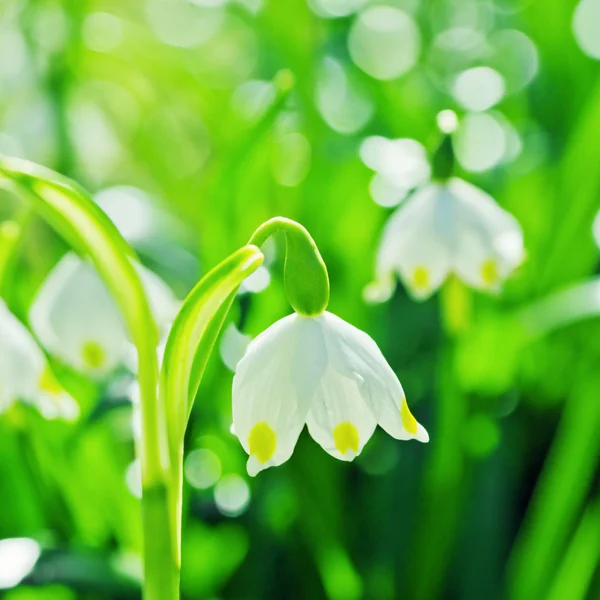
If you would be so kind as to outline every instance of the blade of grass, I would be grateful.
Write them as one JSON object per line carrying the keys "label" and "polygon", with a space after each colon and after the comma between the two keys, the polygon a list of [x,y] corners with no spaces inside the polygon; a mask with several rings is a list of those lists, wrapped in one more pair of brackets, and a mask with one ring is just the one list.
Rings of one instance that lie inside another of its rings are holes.
{"label": "blade of grass", "polygon": [[567,401],[561,422],[532,499],[525,520],[513,549],[508,568],[509,599],[514,600],[529,600],[533,598],[545,598],[552,575],[557,566],[575,519],[583,504],[591,484],[600,455],[600,407],[597,400],[597,392],[600,381],[596,373],[584,372],[580,378],[581,382]]}

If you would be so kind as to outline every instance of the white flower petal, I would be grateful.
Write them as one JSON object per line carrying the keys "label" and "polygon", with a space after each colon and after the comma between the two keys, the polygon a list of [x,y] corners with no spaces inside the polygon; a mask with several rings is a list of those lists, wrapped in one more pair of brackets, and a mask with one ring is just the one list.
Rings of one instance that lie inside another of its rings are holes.
{"label": "white flower petal", "polygon": [[243,357],[252,338],[240,332],[234,324],[230,323],[225,330],[221,339],[220,348],[220,355],[223,362],[231,371],[235,372],[239,362]]}
{"label": "white flower petal", "polygon": [[36,395],[38,382],[44,370],[45,358],[32,337],[25,327],[8,309],[5,303],[0,298],[0,412],[9,408],[12,403],[18,399],[32,400]]}
{"label": "white flower petal", "polygon": [[0,300],[0,412],[7,409],[17,399],[33,404],[46,419],[61,418],[67,420],[75,420],[79,415],[79,406],[75,401],[59,384],[49,366],[44,355],[25,326],[9,311],[4,302]]}
{"label": "white flower petal", "polygon": [[34,540],[29,538],[8,538],[0,540],[0,589],[4,590],[18,586],[21,582],[32,570],[36,564],[41,553],[40,545]]}
{"label": "white flower petal", "polygon": [[238,294],[251,293],[260,293],[268,287],[271,281],[271,276],[269,270],[263,265],[262,265],[244,280],[240,286]]}
{"label": "white flower petal", "polygon": [[498,291],[502,283],[524,259],[523,233],[519,223],[513,216],[499,206],[493,198],[478,188],[458,178],[452,178],[448,184],[449,191],[456,200],[456,207],[458,214],[459,228],[453,260],[454,269],[460,278],[475,288],[493,291]]}
{"label": "white flower petal", "polygon": [[[128,334],[116,302],[93,265],[82,260],[72,252],[62,258],[43,283],[34,301],[30,314],[32,328],[45,348],[78,370],[97,376],[105,375],[126,359]],[[156,275],[135,261],[134,266],[139,275],[149,300],[150,306],[161,336],[167,331],[179,308],[179,303],[165,283]]]}
{"label": "white flower petal", "polygon": [[233,382],[233,421],[236,434],[245,450],[250,456],[247,467],[250,475],[256,475],[260,470],[285,462],[291,455],[303,426],[319,383],[327,365],[327,357],[321,328],[316,319],[306,318],[293,314],[275,323],[249,344],[246,354],[239,363]]}
{"label": "white flower petal", "polygon": [[397,439],[407,440],[412,438],[425,442],[429,439],[426,430],[419,425],[409,411],[401,384],[375,342],[370,336],[331,313],[325,312],[322,317],[324,325],[323,329],[329,360],[329,368],[346,377],[354,379],[365,402],[380,426],[389,434]]}
{"label": "white flower petal", "polygon": [[52,353],[79,370],[97,375],[108,372],[121,361],[125,347],[126,330],[115,302],[93,266],[83,261],[73,253],[68,253],[57,265],[42,285],[34,301],[30,314],[32,328],[44,346]]}
{"label": "white flower petal", "polygon": [[418,190],[392,215],[384,230],[377,258],[377,281],[386,281],[392,271],[397,271],[414,297],[421,299],[427,298],[443,283],[451,267],[449,248],[453,234],[454,216],[452,203],[448,201],[443,187],[436,184],[429,184]]}
{"label": "white flower petal", "polygon": [[307,418],[307,423],[310,434],[330,455],[342,460],[351,461],[359,454],[372,435],[377,424],[374,417],[361,394],[361,383],[357,376],[353,377],[347,377],[335,370],[330,368],[323,377]]}

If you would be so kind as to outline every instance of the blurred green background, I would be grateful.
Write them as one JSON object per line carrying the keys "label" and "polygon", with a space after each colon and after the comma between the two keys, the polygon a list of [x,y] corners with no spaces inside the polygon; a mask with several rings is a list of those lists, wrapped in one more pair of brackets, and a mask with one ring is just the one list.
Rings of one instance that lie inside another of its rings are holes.
{"label": "blurred green background", "polygon": [[[593,283],[600,257],[591,231],[600,202],[600,0],[189,0],[0,0],[0,153],[31,159],[64,173],[102,197],[143,260],[183,298],[204,272],[244,243],[261,222],[278,214],[301,221],[313,235],[329,268],[332,288],[330,310],[372,335],[401,380],[413,412],[432,436],[429,445],[397,442],[379,431],[352,465],[331,459],[304,432],[289,463],[250,479],[245,472],[245,454],[231,431],[231,374],[215,351],[196,401],[187,441],[182,592],[184,599],[442,599],[579,600],[600,598],[600,503],[597,484],[600,449],[600,329],[598,319],[580,317],[600,313],[600,293]],[[34,408],[19,403],[0,416],[0,539],[0,597],[10,600],[126,599],[139,597],[141,523],[131,427],[130,374],[123,369],[100,385],[56,363],[59,380],[77,398],[83,414],[76,424],[45,420]],[[361,299],[364,286],[371,280],[378,239],[391,210],[369,184],[374,174],[360,161],[359,146],[366,137],[414,138],[432,154],[440,140],[435,116],[444,109],[456,110],[460,124],[454,138],[458,174],[491,194],[521,222],[528,258],[498,297],[467,292],[471,323],[458,335],[449,335],[442,320],[444,292],[423,303],[412,302],[401,285],[389,303],[370,307]],[[68,247],[55,233],[14,198],[0,194],[0,218],[21,221],[25,231],[1,294],[24,323],[35,291]],[[253,336],[289,312],[282,285],[280,252],[273,252],[268,289],[240,296],[230,318],[244,333]],[[31,571],[18,578],[23,543],[12,538],[35,539],[42,551]],[[567,287],[573,293],[552,312],[552,297]]]}

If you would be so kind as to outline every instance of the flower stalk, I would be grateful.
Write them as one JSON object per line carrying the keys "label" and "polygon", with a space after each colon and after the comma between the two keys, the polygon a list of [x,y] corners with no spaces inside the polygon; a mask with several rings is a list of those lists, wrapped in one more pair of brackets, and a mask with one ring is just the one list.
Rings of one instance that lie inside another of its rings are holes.
{"label": "flower stalk", "polygon": [[330,289],[329,280],[326,266],[313,239],[303,226],[289,219],[277,217],[267,221],[256,230],[248,243],[260,246],[272,235],[279,232],[285,234],[286,244],[286,254],[284,270],[284,279],[286,295],[291,306],[299,314],[305,316],[316,316],[322,313],[327,307],[329,301]]}

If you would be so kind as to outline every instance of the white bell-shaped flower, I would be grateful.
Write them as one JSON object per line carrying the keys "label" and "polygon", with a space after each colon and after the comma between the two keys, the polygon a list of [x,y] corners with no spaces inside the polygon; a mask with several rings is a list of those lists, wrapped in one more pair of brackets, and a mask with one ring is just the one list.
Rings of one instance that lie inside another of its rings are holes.
{"label": "white bell-shaped flower", "polygon": [[[41,286],[32,306],[30,319],[33,330],[44,347],[53,354],[76,369],[94,376],[103,376],[125,360],[128,349],[128,334],[119,309],[110,292],[92,264],[86,262],[72,252],[62,258]],[[172,321],[178,308],[178,303],[167,285],[156,275],[138,263],[134,263],[149,300],[152,311],[160,333],[163,334]]]}
{"label": "white bell-shaped flower", "polygon": [[415,298],[425,299],[438,289],[451,272],[471,287],[490,292],[499,292],[502,283],[524,259],[523,232],[517,220],[497,204],[493,198],[478,188],[458,178],[452,178],[443,183],[433,182],[418,189],[392,216],[385,227],[377,256],[376,271],[376,282],[368,287],[365,294],[369,301],[385,301],[394,290],[394,274],[398,274]]}
{"label": "white bell-shaped flower", "polygon": [[65,392],[56,379],[49,366],[43,353],[27,329],[8,309],[5,303],[0,299],[0,412],[4,412],[17,400],[28,402],[36,406],[43,416],[50,419],[59,418],[70,420],[77,418],[79,411],[77,403]]}
{"label": "white bell-shaped flower", "polygon": [[233,383],[233,418],[234,430],[249,457],[247,467],[249,475],[255,475],[263,469],[283,463],[290,457],[305,423],[312,437],[330,454],[339,459],[349,461],[359,454],[378,424],[393,437],[401,440],[416,439],[425,443],[429,439],[426,431],[410,413],[401,384],[374,341],[366,334],[331,313],[325,312],[316,317],[306,317],[293,314],[275,323],[249,344],[246,354],[238,364]]}

